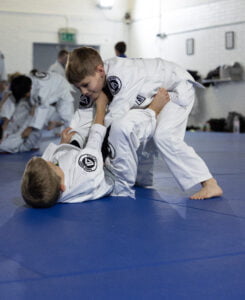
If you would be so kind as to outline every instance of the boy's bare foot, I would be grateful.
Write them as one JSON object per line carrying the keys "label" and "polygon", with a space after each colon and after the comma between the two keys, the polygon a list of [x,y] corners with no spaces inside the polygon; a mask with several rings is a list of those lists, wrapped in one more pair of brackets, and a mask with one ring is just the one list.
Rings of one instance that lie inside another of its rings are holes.
{"label": "boy's bare foot", "polygon": [[217,183],[217,181],[213,178],[212,178],[202,182],[202,188],[196,193],[191,196],[190,199],[195,200],[199,200],[222,196],[223,192],[221,188]]}
{"label": "boy's bare foot", "polygon": [[59,127],[65,124],[63,122],[53,121],[49,121],[48,125],[47,130],[51,130],[57,127]]}

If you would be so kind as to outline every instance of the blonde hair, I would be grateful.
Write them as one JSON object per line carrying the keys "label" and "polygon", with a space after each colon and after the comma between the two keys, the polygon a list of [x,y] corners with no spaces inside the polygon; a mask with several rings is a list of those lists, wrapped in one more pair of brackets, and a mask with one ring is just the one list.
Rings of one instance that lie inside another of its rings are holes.
{"label": "blonde hair", "polygon": [[35,208],[45,208],[50,207],[56,203],[60,195],[60,191],[61,179],[52,169],[47,163],[44,159],[37,157],[33,157],[27,164],[22,178],[21,189],[22,196],[26,203],[31,206]]}
{"label": "blonde hair", "polygon": [[17,72],[9,74],[8,75],[8,82],[12,82],[13,79],[23,74],[21,73],[17,71]]}
{"label": "blonde hair", "polygon": [[94,49],[89,47],[80,47],[82,48],[77,48],[72,51],[68,56],[68,59],[66,67],[66,76],[68,81],[72,84],[77,83],[84,79],[86,76],[90,76],[94,75],[94,74],[98,65],[103,65],[103,62],[101,58],[99,53]]}

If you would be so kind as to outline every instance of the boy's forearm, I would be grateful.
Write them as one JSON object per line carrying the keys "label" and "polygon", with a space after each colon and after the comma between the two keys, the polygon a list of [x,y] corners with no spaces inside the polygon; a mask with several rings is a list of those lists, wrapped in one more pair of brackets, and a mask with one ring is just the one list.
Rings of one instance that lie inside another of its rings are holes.
{"label": "boy's forearm", "polygon": [[105,107],[104,109],[102,108],[98,108],[97,106],[95,118],[94,121],[94,123],[97,124],[104,125],[105,111],[106,113]]}
{"label": "boy's forearm", "polygon": [[160,88],[157,93],[154,97],[152,102],[151,103],[148,107],[148,109],[150,109],[154,111],[156,115],[157,116],[164,107],[170,100],[169,94],[167,90],[163,88]]}
{"label": "boy's forearm", "polygon": [[96,101],[96,113],[94,121],[94,123],[102,125],[104,125],[104,121],[107,107],[108,101],[108,99],[106,95],[102,92],[99,97]]}

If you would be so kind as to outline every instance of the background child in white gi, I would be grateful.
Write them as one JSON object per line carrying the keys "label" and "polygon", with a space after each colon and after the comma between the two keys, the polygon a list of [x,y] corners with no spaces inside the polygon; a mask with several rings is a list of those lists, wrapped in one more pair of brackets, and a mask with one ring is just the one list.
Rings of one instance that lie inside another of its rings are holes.
{"label": "background child in white gi", "polygon": [[[61,75],[53,73],[42,73],[36,72],[29,77],[22,75],[13,79],[10,88],[15,101],[17,103],[16,110],[12,108],[12,114],[7,117],[12,120],[8,125],[2,141],[0,145],[0,151],[4,151],[13,153],[16,152],[28,151],[38,147],[38,141],[40,138],[40,131],[48,121],[53,112],[56,110],[64,124],[66,128],[71,120],[74,112],[73,101],[70,84]],[[13,101],[10,99],[4,104],[6,105]]]}
{"label": "background child in white gi", "polygon": [[5,62],[3,53],[0,50],[0,101],[2,98],[2,96],[5,89],[6,88],[7,78],[5,66]]}
{"label": "background child in white gi", "polygon": [[68,81],[81,90],[82,94],[94,100],[98,98],[103,89],[111,100],[108,112],[105,119],[106,126],[110,126],[113,120],[118,120],[132,108],[144,108],[151,102],[153,96],[160,87],[165,88],[169,95],[170,101],[161,112],[158,117],[156,131],[154,135],[154,142],[163,158],[179,184],[185,190],[190,188],[200,182],[202,186],[200,191],[191,196],[192,199],[200,199],[209,198],[222,195],[222,190],[212,176],[203,160],[199,157],[195,151],[184,142],[184,138],[188,116],[194,103],[195,95],[193,84],[195,84],[194,80],[189,73],[175,64],[159,58],[155,59],[131,59],[115,57],[103,62],[98,52],[91,48],[84,47],[73,50],[69,55],[66,73]]}
{"label": "background child in white gi", "polygon": [[[110,171],[104,167],[101,150],[101,146],[106,132],[106,128],[103,124],[108,98],[102,93],[96,103],[96,110],[95,123],[92,125],[86,147],[82,149],[73,145],[69,144],[71,138],[74,134],[70,128],[65,129],[62,134],[61,145],[50,144],[45,151],[42,158],[33,157],[28,163],[23,175],[22,184],[22,194],[26,203],[34,207],[49,207],[58,202],[74,203],[97,199],[109,194],[120,196],[132,196],[130,188],[131,182],[125,182],[125,190],[123,187],[124,180],[127,181],[127,177],[120,178],[120,191],[117,187],[114,194],[112,189],[117,186],[114,181],[117,181],[121,169],[119,164],[118,171],[113,172],[115,166],[110,166]],[[148,137],[152,136],[156,125],[156,114],[158,114],[166,102],[160,91],[148,109],[134,112],[140,113],[142,122],[132,123],[135,130],[135,135],[129,143],[128,138],[124,133],[121,126],[116,128],[114,133],[116,137],[115,144],[111,138],[112,147],[116,152],[121,146],[125,148],[128,155],[131,150],[131,143],[136,143],[133,148],[135,149],[140,143]],[[128,164],[122,164],[125,169],[123,173],[127,172],[128,178],[132,179],[134,184],[137,168],[128,168]],[[124,153],[119,163],[130,159],[132,155],[126,157]],[[119,162],[115,159],[114,162]]]}
{"label": "background child in white gi", "polygon": [[57,60],[49,67],[48,72],[52,72],[57,73],[65,77],[65,66],[67,62],[68,56],[68,51],[65,49],[63,49],[59,51],[57,58]]}

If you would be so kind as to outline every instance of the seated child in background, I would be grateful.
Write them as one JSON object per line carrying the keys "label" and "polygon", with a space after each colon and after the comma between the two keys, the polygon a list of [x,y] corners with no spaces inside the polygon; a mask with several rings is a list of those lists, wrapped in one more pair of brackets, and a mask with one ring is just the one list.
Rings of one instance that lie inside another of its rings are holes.
{"label": "seated child in background", "polygon": [[3,135],[8,125],[10,120],[14,114],[17,103],[17,102],[13,95],[12,94],[10,87],[12,82],[14,78],[21,75],[21,73],[17,72],[8,75],[8,81],[6,85],[6,87],[2,95],[2,98],[0,102],[0,117],[1,121],[0,132],[0,142],[3,137]]}
{"label": "seated child in background", "polygon": [[[107,94],[110,100],[108,112],[105,118],[105,124],[108,128],[112,123],[112,121],[119,120],[132,108],[146,108],[151,102],[153,96],[159,88],[164,88],[169,96],[170,100],[158,116],[156,130],[152,140],[147,144],[151,143],[152,149],[156,148],[161,156],[165,161],[173,175],[182,188],[186,190],[201,182],[201,190],[191,196],[191,199],[200,199],[209,198],[222,195],[222,190],[213,177],[205,163],[192,148],[184,142],[187,120],[195,99],[195,93],[193,85],[198,85],[187,71],[175,64],[159,58],[153,59],[131,59],[115,57],[104,62],[96,50],[88,47],[82,47],[73,50],[69,55],[68,62],[66,68],[66,75],[69,82],[77,87],[85,97],[89,97],[94,101],[99,97],[102,90]],[[91,117],[91,110],[85,102],[84,109],[89,110],[86,122],[87,128]],[[142,166],[145,159],[143,152],[142,153],[139,166]],[[153,158],[153,152],[151,149],[148,156]]]}
{"label": "seated child in background", "polygon": [[[144,110],[135,110],[136,114],[142,115],[137,122],[133,121],[131,126],[135,129],[135,134],[130,142],[121,125],[116,127],[113,134],[115,138],[110,140],[111,146],[114,150],[114,154],[108,162],[109,168],[104,165],[101,150],[102,143],[104,139],[106,131],[104,124],[104,118],[108,101],[107,97],[102,93],[96,101],[96,112],[94,123],[91,128],[86,147],[82,149],[72,144],[69,144],[71,139],[75,132],[69,127],[63,131],[60,145],[50,144],[43,154],[42,158],[34,157],[27,164],[23,175],[21,187],[22,195],[25,202],[31,206],[36,208],[49,207],[58,202],[69,203],[74,203],[97,199],[110,194],[120,196],[132,196],[131,192],[131,188],[135,181],[137,169],[136,165],[137,158],[135,158],[134,166],[130,167],[128,163],[124,164],[130,155],[132,143],[136,149],[141,143],[152,136],[156,125],[156,116],[168,100],[163,95],[160,89],[149,108]],[[123,156],[117,159],[117,150],[122,148],[126,151]],[[116,188],[115,192],[113,191],[116,185],[116,180],[120,180],[120,189]],[[119,179],[122,169],[120,163],[123,167],[124,178]],[[119,167],[115,166],[115,162],[119,163]],[[127,178],[130,178],[130,182],[127,182]]]}
{"label": "seated child in background", "polygon": [[67,128],[74,114],[73,99],[71,92],[71,85],[61,75],[54,73],[42,73],[35,71],[33,71],[30,77],[22,75],[15,77],[11,83],[10,88],[12,96],[17,104],[16,108],[10,117],[8,124],[3,133],[3,139],[0,145],[0,151],[9,152],[13,153],[27,151],[38,147],[38,143],[41,135],[41,131],[46,123],[54,112],[56,110]]}

